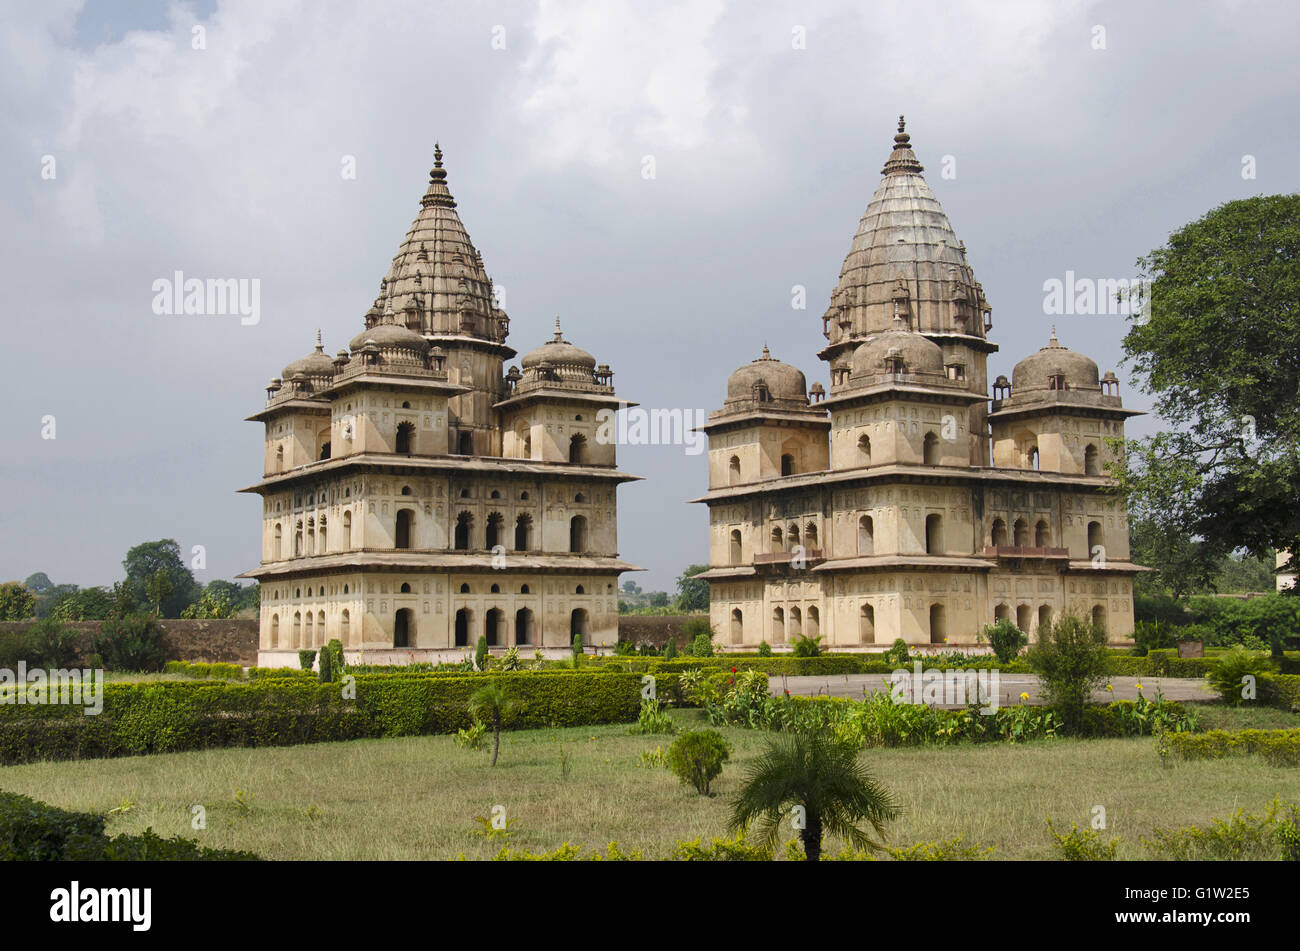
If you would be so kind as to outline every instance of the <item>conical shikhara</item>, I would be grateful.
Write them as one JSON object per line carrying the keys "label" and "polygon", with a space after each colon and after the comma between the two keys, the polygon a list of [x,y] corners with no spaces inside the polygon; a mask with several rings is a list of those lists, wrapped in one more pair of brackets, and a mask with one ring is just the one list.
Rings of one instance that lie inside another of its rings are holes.
{"label": "conical shikhara", "polygon": [[554,335],[505,369],[517,352],[506,343],[511,326],[501,298],[459,216],[440,147],[435,147],[433,168],[417,214],[347,348],[329,357],[317,330],[316,347],[269,382],[265,407],[249,418],[266,426],[263,479],[243,490],[263,497],[261,565],[244,574],[261,582],[259,664],[297,666],[299,652],[339,639],[350,662],[390,663],[459,659],[484,636],[490,648],[569,653],[575,635],[590,649],[612,648],[618,637],[617,590],[619,572],[636,569],[618,557],[616,488],[634,477],[617,469],[615,441],[601,438],[601,422],[620,406],[610,367],[564,338],[556,317]]}
{"label": "conical shikhara", "polygon": [[829,380],[808,385],[802,371],[767,350],[729,376],[722,408],[709,416],[709,492],[697,500],[710,510],[710,622],[723,643],[735,647],[790,644],[797,637],[820,637],[822,649],[873,650],[901,638],[911,645],[977,645],[982,627],[1004,617],[1034,637],[1041,626],[1067,610],[1097,621],[1115,641],[1133,632],[1132,580],[1141,569],[1130,561],[1127,511],[1122,499],[1108,492],[1111,445],[1135,411],[1123,408],[1114,373],[1100,377],[1096,362],[1061,345],[1054,327],[1048,345],[1016,364],[1011,379],[987,379],[993,311],[944,210],[928,184],[901,115],[891,148],[820,322]]}

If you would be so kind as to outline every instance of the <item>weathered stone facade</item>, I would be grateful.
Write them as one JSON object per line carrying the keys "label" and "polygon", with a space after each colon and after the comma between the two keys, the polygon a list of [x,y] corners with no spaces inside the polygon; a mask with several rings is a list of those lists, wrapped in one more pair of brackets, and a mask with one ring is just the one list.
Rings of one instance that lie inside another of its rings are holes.
{"label": "weathered stone facade", "polygon": [[1095,362],[1058,344],[1054,330],[1049,345],[1017,364],[1011,382],[999,376],[988,400],[987,355],[999,348],[988,339],[993,314],[950,223],[926,182],[901,121],[898,134],[822,320],[827,345],[818,355],[830,365],[830,391],[767,353],[730,376],[724,407],[709,417],[709,493],[699,499],[710,507],[711,621],[723,642],[735,647],[788,643],[794,635],[822,635],[824,647],[867,650],[900,637],[912,644],[972,643],[983,625],[1004,616],[1032,635],[1044,621],[1068,609],[1094,618],[1118,641],[1133,631],[1132,578],[1141,569],[1130,561],[1127,511],[1104,472],[1127,417],[1113,373],[1100,377]]}
{"label": "weathered stone facade", "polygon": [[617,471],[614,444],[597,440],[597,413],[618,408],[610,368],[562,338],[558,317],[553,338],[524,356],[520,368],[502,369],[517,352],[505,344],[510,323],[457,213],[438,149],[422,205],[365,317],[365,329],[332,359],[321,344],[270,382],[266,407],[249,419],[266,424],[264,478],[246,490],[263,498],[261,567],[244,574],[262,583],[259,664],[297,664],[296,650],[339,638],[350,658],[382,663],[460,657],[484,634],[490,646],[567,650],[575,633],[591,646],[612,645],[617,641],[617,578],[632,567],[617,557],[616,487],[636,477]]}

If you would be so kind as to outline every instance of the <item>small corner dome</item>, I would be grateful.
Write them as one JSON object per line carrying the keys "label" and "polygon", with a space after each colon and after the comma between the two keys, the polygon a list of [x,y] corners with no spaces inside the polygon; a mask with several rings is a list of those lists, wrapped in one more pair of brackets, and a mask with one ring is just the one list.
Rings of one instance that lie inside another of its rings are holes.
{"label": "small corner dome", "polygon": [[350,341],[350,350],[358,351],[371,341],[382,348],[398,348],[416,351],[422,354],[429,350],[429,342],[419,334],[395,323],[382,323],[363,331]]}
{"label": "small corner dome", "polygon": [[594,371],[596,367],[596,360],[594,356],[562,338],[558,317],[553,339],[525,354],[521,360],[521,366],[525,371],[545,363],[555,366],[578,366]]}
{"label": "small corner dome", "polygon": [[727,400],[752,399],[754,386],[760,382],[766,385],[770,397],[775,400],[792,400],[807,401],[807,388],[805,375],[798,368],[773,358],[765,345],[761,357],[739,368],[729,376],[727,387]]}
{"label": "small corner dome", "polygon": [[307,376],[332,376],[335,369],[333,359],[324,353],[323,347],[318,333],[318,341],[314,351],[306,356],[287,365],[281,372],[281,379],[288,380],[301,373]]}
{"label": "small corner dome", "polygon": [[1060,345],[1054,329],[1048,345],[1018,362],[1013,369],[1012,380],[1013,391],[1023,388],[1046,388],[1052,376],[1063,375],[1068,386],[1078,389],[1095,389],[1099,387],[1099,369],[1097,363],[1085,356]]}
{"label": "small corner dome", "polygon": [[853,354],[851,376],[856,377],[868,376],[883,371],[886,357],[891,355],[900,356],[904,362],[905,372],[944,375],[943,353],[941,348],[923,335],[908,330],[894,329],[877,335],[857,347]]}

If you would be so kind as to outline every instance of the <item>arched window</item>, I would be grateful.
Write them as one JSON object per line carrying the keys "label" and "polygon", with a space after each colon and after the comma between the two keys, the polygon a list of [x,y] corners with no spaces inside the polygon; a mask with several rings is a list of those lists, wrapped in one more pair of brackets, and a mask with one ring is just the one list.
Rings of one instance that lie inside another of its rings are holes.
{"label": "arched window", "polygon": [[470,585],[466,583],[462,583],[459,589],[459,593],[466,594],[471,593]]}
{"label": "arched window", "polygon": [[1040,461],[1039,452],[1036,442],[1027,450],[1027,468],[1033,470],[1040,470]]}
{"label": "arched window", "polygon": [[488,646],[501,646],[505,639],[505,621],[504,612],[498,608],[492,608],[486,613],[484,633]]}
{"label": "arched window", "polygon": [[735,565],[740,565],[743,559],[742,550],[742,535],[739,529],[733,529],[730,533],[730,564]]}
{"label": "arched window", "polygon": [[293,631],[291,648],[302,648],[302,618],[300,612],[295,612],[293,619]]}
{"label": "arched window", "polygon": [[534,623],[533,612],[527,608],[522,608],[516,612],[515,621],[515,644],[530,645],[534,643]]}
{"label": "arched window", "polygon": [[787,527],[786,538],[787,550],[792,552],[800,546],[800,533],[797,524],[792,524]]}
{"label": "arched window", "polygon": [[991,529],[991,544],[994,546],[1000,546],[1004,547],[1008,545],[1006,524],[1003,519],[998,518],[993,521]]}
{"label": "arched window", "polygon": [[415,435],[415,427],[412,422],[406,421],[400,423],[397,427],[396,435],[395,452],[402,454],[411,454]]}
{"label": "arched window", "polygon": [[859,463],[863,465],[869,465],[871,461],[871,442],[869,436],[864,434],[859,437],[858,444]]}
{"label": "arched window", "polygon": [[818,529],[815,523],[810,522],[806,525],[804,535],[804,544],[809,549],[816,549],[818,545]]}
{"label": "arched window", "polygon": [[279,621],[278,614],[273,614],[271,618],[270,631],[270,640],[269,647],[273,649],[278,648],[279,644]]}
{"label": "arched window", "polygon": [[730,484],[735,484],[739,482],[741,477],[741,469],[739,457],[733,455],[729,461],[729,480]]}
{"label": "arched window", "polygon": [[467,511],[463,511],[458,514],[454,532],[454,550],[469,550],[473,521],[473,514]]}
{"label": "arched window", "polygon": [[1107,611],[1104,605],[1098,604],[1093,607],[1091,614],[1092,625],[1103,634],[1107,633]]}
{"label": "arched window", "polygon": [[585,594],[585,589],[583,585],[577,585],[575,589],[575,594]]}
{"label": "arched window", "polygon": [[331,456],[331,445],[330,441],[323,442],[317,459],[321,461],[328,460]]}
{"label": "arched window", "polygon": [[930,644],[942,644],[947,642],[945,609],[942,604],[937,603],[930,605],[929,614]]}
{"label": "arched window", "polygon": [[588,545],[588,539],[587,520],[585,516],[578,515],[571,518],[570,529],[570,552],[577,553],[586,552]]}
{"label": "arched window", "polygon": [[741,610],[737,608],[731,611],[730,634],[730,643],[735,644],[741,644],[743,641],[743,615]]}
{"label": "arched window", "polygon": [[572,464],[585,464],[587,461],[587,441],[585,436],[581,434],[575,434],[570,437],[569,454],[569,462]]}
{"label": "arched window", "polygon": [[790,636],[802,636],[802,613],[800,608],[796,606],[789,609],[788,616],[788,622],[787,631]]}
{"label": "arched window", "polygon": [[1035,546],[1042,548],[1050,546],[1050,529],[1047,520],[1040,520],[1036,523],[1035,534]]}
{"label": "arched window", "polygon": [[943,540],[942,517],[937,514],[927,515],[925,526],[925,550],[927,554],[943,554],[945,549]]}
{"label": "arched window", "polygon": [[1085,449],[1084,468],[1085,474],[1090,475],[1100,475],[1099,462],[1099,454],[1096,445],[1089,444]]}
{"label": "arched window", "polygon": [[858,554],[865,556],[874,555],[874,525],[872,516],[862,515],[858,523]]}
{"label": "arched window", "polygon": [[1016,614],[1016,626],[1023,632],[1028,633],[1031,629],[1033,610],[1031,605],[1026,604],[1022,604],[1017,607]]}
{"label": "arched window", "polygon": [[500,585],[495,583],[490,586],[490,593],[500,593]]}
{"label": "arched window", "polygon": [[342,531],[342,539],[345,550],[352,547],[351,535],[352,529],[352,514],[351,510],[345,510],[343,514]]}
{"label": "arched window", "polygon": [[530,514],[524,513],[518,515],[516,520],[514,546],[516,551],[527,551],[533,549],[532,536],[533,520]]}
{"label": "arched window", "polygon": [[807,614],[807,637],[814,638],[820,635],[820,617],[819,608],[815,606],[809,606]]}
{"label": "arched window", "polygon": [[410,583],[402,583],[400,589],[400,593],[408,594],[412,591]]}
{"label": "arched window", "polygon": [[1029,530],[1027,521],[1022,518],[1016,520],[1013,527],[1014,531],[1014,545],[1017,547],[1029,547]]}
{"label": "arched window", "polygon": [[778,526],[773,528],[771,532],[771,551],[776,552],[780,552],[784,550],[783,533],[782,529]]}
{"label": "arched window", "polygon": [[467,608],[462,608],[456,612],[454,627],[454,647],[464,647],[469,645],[469,634],[472,621],[472,612]]}
{"label": "arched window", "polygon": [[347,645],[351,644],[350,623],[350,612],[345,608],[341,613],[340,620],[340,639],[343,644]]}
{"label": "arched window", "polygon": [[275,472],[281,472],[284,470],[284,446],[279,446],[276,451],[275,464]]}
{"label": "arched window", "polygon": [[577,608],[571,612],[570,635],[570,642],[576,637],[581,638],[580,643],[586,645],[589,641],[590,634],[589,627],[589,616],[587,610],[583,608]]}
{"label": "arched window", "polygon": [[782,476],[787,476],[795,474],[795,460],[792,454],[787,453],[782,455],[780,460]]}
{"label": "arched window", "polygon": [[462,455],[473,455],[473,435],[471,431],[459,431],[457,441],[457,454]]}
{"label": "arched window", "polygon": [[1038,610],[1038,630],[1040,634],[1051,624],[1052,612],[1050,605],[1043,604]]}
{"label": "arched window", "polygon": [[773,628],[772,637],[774,643],[783,643],[785,639],[785,615],[784,611],[780,606],[773,609]]}
{"label": "arched window", "polygon": [[304,640],[303,644],[304,648],[310,648],[315,646],[314,619],[312,612],[308,611],[305,616]]}
{"label": "arched window", "polygon": [[1096,521],[1090,521],[1087,527],[1088,549],[1088,554],[1090,558],[1099,556],[1100,555],[1104,557],[1104,542],[1103,531],[1101,523]]}
{"label": "arched window", "polygon": [[407,607],[396,611],[394,626],[394,647],[399,648],[414,646],[415,624],[413,611]]}
{"label": "arched window", "polygon": [[485,548],[492,549],[502,544],[504,532],[504,518],[499,512],[493,512],[488,516],[485,537]]}
{"label": "arched window", "polygon": [[926,432],[923,444],[923,460],[924,464],[933,466],[939,464],[939,438],[934,432]]}
{"label": "arched window", "polygon": [[326,517],[322,515],[318,525],[318,542],[317,551],[322,554],[327,553],[327,522]]}
{"label": "arched window", "polygon": [[875,628],[874,607],[870,604],[861,604],[859,619],[859,636],[860,642],[866,644],[875,642]]}
{"label": "arched window", "polygon": [[399,549],[412,549],[412,526],[415,510],[403,508],[398,510],[396,517],[395,547]]}
{"label": "arched window", "polygon": [[305,552],[308,556],[313,555],[315,551],[316,531],[314,518],[308,518],[306,524],[304,536]]}
{"label": "arched window", "polygon": [[281,560],[282,534],[282,526],[278,523],[274,526],[272,549],[272,560],[275,561]]}
{"label": "arched window", "polygon": [[1009,606],[1003,603],[995,605],[995,613],[994,615],[995,621],[1002,620],[1010,620],[1010,610]]}
{"label": "arched window", "polygon": [[[412,495],[412,490],[410,486],[406,485],[401,488],[400,493],[403,496],[408,496]],[[496,497],[494,493],[493,497]]]}

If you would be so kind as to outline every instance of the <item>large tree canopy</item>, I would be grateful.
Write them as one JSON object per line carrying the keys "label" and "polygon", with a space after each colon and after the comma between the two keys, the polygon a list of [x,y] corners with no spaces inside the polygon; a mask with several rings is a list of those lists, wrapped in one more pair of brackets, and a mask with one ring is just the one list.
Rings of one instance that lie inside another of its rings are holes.
{"label": "large tree canopy", "polygon": [[182,561],[178,544],[172,538],[138,544],[129,550],[123,562],[126,575],[124,586],[137,607],[154,605],[156,594],[165,592],[160,608],[162,617],[179,617],[182,611],[198,598],[200,589],[190,570]]}
{"label": "large tree canopy", "polygon": [[1172,234],[1167,243],[1137,262],[1150,284],[1147,312],[1135,317],[1123,343],[1127,358],[1169,429],[1153,437],[1129,442],[1123,464],[1115,469],[1135,520],[1152,523],[1151,531],[1172,537],[1189,532],[1203,542],[1207,558],[1242,548],[1262,557],[1271,549],[1298,550],[1300,541],[1300,195],[1260,196],[1227,203]]}

